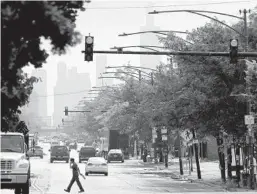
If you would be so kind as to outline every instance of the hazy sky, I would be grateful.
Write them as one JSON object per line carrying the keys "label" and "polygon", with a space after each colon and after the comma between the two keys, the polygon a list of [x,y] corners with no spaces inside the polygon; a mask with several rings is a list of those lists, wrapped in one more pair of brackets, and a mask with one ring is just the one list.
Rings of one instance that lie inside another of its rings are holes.
{"label": "hazy sky", "polygon": [[[162,1],[132,0],[128,1],[124,0],[114,1],[108,1],[92,0],[92,2],[85,5],[87,9],[86,11],[80,13],[76,23],[77,25],[77,29],[84,37],[90,33],[94,38],[94,50],[109,50],[112,46],[135,45],[140,45],[140,36],[118,37],[118,34],[125,32],[135,32],[140,31],[140,27],[145,25],[146,17],[148,17],[148,11],[159,10],[191,9],[196,10],[205,10],[221,12],[240,16],[239,9],[253,9],[257,4],[257,0],[197,0],[166,0]],[[47,70],[48,102],[48,116],[52,115],[53,111],[53,87],[55,86],[57,77],[57,62],[65,62],[69,68],[73,66],[77,67],[79,72],[89,72],[91,75],[91,82],[93,86],[95,83],[95,63],[93,62],[88,63],[84,61],[84,57],[81,51],[84,50],[84,39],[83,42],[75,47],[69,49],[66,55],[61,56],[51,55],[47,61],[43,68]],[[164,30],[173,30],[186,31],[203,25],[210,20],[203,17],[187,13],[168,13],[162,14],[153,15],[155,21],[155,25]],[[108,55],[108,65],[121,65],[130,61],[130,64],[135,65],[139,65],[139,56],[125,55]],[[229,24],[237,22],[237,19],[224,16],[216,15],[219,20],[224,20]],[[43,42],[42,46],[49,50],[50,46],[47,42]],[[33,69],[29,67],[24,70],[29,73]],[[216,16],[213,14],[207,14],[210,16]]]}

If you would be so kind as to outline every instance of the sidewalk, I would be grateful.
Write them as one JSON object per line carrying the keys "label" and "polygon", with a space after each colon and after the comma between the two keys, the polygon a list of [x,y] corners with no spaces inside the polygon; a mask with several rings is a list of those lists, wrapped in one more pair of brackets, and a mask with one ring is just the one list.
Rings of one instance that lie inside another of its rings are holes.
{"label": "sidewalk", "polygon": [[185,181],[187,180],[192,182],[196,182],[210,186],[216,187],[220,187],[226,190],[233,191],[253,191],[245,188],[237,188],[228,183],[226,184],[222,183],[221,178],[221,176],[219,166],[219,162],[217,161],[207,161],[209,162],[204,161],[200,162],[201,175],[201,179],[198,179],[197,175],[197,171],[195,162],[193,162],[193,172],[189,173],[189,167],[188,162],[186,159],[182,159],[183,167],[183,175],[180,175],[179,161],[178,158],[176,158],[169,160],[168,168],[165,168],[165,167],[164,163],[162,163],[156,164],[152,162],[144,162],[140,159],[139,162],[142,166],[149,167],[145,169],[144,174],[154,174],[171,177],[173,179],[180,181]]}

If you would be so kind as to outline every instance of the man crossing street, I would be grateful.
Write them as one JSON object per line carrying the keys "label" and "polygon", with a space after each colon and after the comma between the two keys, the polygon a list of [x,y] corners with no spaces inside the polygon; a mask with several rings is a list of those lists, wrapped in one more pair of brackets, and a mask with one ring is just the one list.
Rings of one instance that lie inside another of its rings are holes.
{"label": "man crossing street", "polygon": [[79,179],[80,171],[78,165],[75,163],[74,158],[71,158],[70,161],[70,167],[72,170],[72,178],[69,185],[68,185],[67,189],[63,189],[65,190],[63,191],[70,192],[71,188],[75,181],[76,181],[78,186],[80,190],[79,193],[85,192],[84,191],[84,190],[81,184]]}

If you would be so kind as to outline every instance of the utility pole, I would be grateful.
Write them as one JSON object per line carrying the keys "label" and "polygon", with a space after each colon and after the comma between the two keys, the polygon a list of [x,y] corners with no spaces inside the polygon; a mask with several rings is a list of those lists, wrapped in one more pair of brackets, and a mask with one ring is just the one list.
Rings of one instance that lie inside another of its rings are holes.
{"label": "utility pole", "polygon": [[154,83],[153,72],[150,73],[151,77],[151,84],[153,87]]}
{"label": "utility pole", "polygon": [[139,76],[139,82],[141,82],[142,78],[141,74],[141,70],[138,70]]}
{"label": "utility pole", "polygon": [[[250,167],[249,165],[250,170],[250,174],[249,178],[250,186],[251,189],[255,189],[255,182],[254,165],[253,161],[254,157],[254,136],[252,128],[252,123],[248,122],[250,123],[244,123],[247,125],[248,131],[249,144],[248,148],[249,156]],[[247,17],[247,13],[250,13],[250,10],[243,9],[245,10],[239,10],[240,14],[243,13],[244,27],[245,46],[244,51],[247,52],[248,50],[248,39],[249,35],[248,34]],[[251,105],[251,98],[249,98],[247,104],[247,111],[248,115],[245,115],[249,118],[252,118]],[[250,88],[250,83],[247,82],[247,93],[250,97],[251,93]],[[252,119],[247,119],[250,120]]]}

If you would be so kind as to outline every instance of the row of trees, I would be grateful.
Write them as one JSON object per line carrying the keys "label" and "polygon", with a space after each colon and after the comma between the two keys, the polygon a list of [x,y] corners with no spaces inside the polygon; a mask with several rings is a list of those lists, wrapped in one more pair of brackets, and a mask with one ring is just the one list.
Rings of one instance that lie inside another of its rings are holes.
{"label": "row of trees", "polygon": [[2,30],[1,37],[2,43],[1,56],[1,112],[2,116],[1,121],[1,130],[4,131],[12,130],[14,126],[18,124],[20,111],[19,108],[27,104],[33,88],[33,84],[39,80],[35,77],[30,77],[22,70],[24,66],[32,65],[36,68],[40,68],[46,61],[49,53],[41,47],[41,39],[49,40],[51,42],[53,54],[63,54],[68,46],[73,46],[80,42],[80,35],[75,29],[75,22],[79,10],[84,11],[83,7],[84,1],[1,1],[1,20]]}
{"label": "row of trees", "polygon": [[[163,125],[167,127],[169,132],[189,130],[194,131],[199,139],[211,135],[217,138],[220,138],[220,132],[225,133],[239,139],[246,134],[247,129],[244,123],[244,117],[247,113],[247,103],[250,97],[242,94],[246,94],[246,74],[247,66],[245,60],[239,60],[236,65],[229,63],[229,59],[224,57],[205,57],[177,56],[172,58],[171,63],[167,64],[160,64],[154,73],[154,85],[149,84],[152,82],[147,77],[141,81],[135,80],[130,75],[121,76],[121,74],[116,74],[126,82],[116,87],[106,87],[98,96],[94,101],[85,103],[84,110],[95,110],[88,114],[86,121],[82,124],[86,130],[92,133],[97,134],[106,127],[110,129],[116,129],[128,134],[136,134],[140,140],[151,141],[153,127]],[[229,29],[215,22],[210,22],[203,26],[192,31],[186,38],[187,42],[180,39],[171,33],[165,38],[159,38],[164,46],[171,50],[196,51],[228,51],[229,39],[236,37],[242,42],[244,41],[243,37],[239,37]],[[257,51],[257,8],[255,8],[250,15],[249,28],[249,51]],[[257,105],[257,70],[252,69],[250,74],[251,102],[252,111],[256,113]],[[243,23],[240,22],[232,26],[236,29],[243,30]],[[134,75],[136,72],[127,67],[127,71]],[[239,50],[243,50],[242,45],[240,45]],[[107,110],[104,114],[100,110]],[[175,63],[177,68],[173,69]]]}

